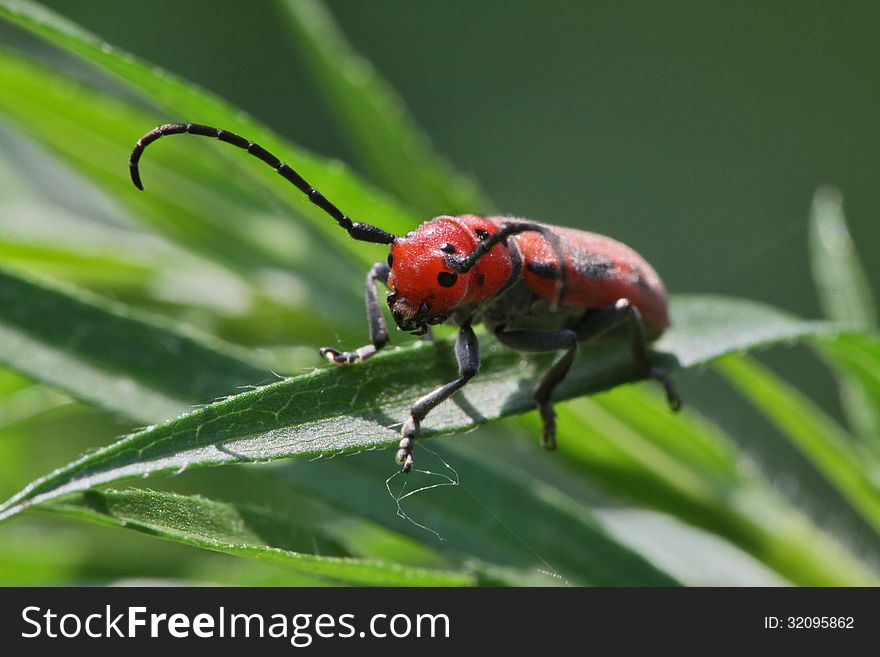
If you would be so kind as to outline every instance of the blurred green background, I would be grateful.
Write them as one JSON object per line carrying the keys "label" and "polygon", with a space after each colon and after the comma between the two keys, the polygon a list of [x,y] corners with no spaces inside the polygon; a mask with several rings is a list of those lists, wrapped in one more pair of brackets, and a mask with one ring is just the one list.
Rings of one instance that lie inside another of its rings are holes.
{"label": "blurred green background", "polygon": [[[474,176],[500,212],[607,233],[635,247],[657,268],[671,292],[726,294],[763,301],[806,318],[820,315],[808,261],[807,220],[812,195],[820,185],[835,184],[843,193],[847,218],[870,280],[880,284],[880,266],[873,256],[880,247],[880,233],[873,226],[880,209],[880,137],[876,128],[880,105],[880,4],[873,2],[533,2],[402,0],[367,2],[330,0],[326,3],[350,42],[397,90],[436,148],[460,171]],[[110,42],[220,95],[292,141],[348,163],[370,178],[374,172],[357,161],[281,24],[274,3],[221,0],[126,2],[49,0],[44,3]],[[685,372],[678,377],[686,402],[720,423],[772,472],[782,463],[785,479],[770,482],[822,520],[832,518],[860,541],[861,525],[845,511],[836,518],[839,498],[768,425],[710,372]],[[834,382],[807,348],[775,351],[764,358],[833,414],[841,416]],[[166,116],[167,120],[201,121],[199,116]],[[153,126],[132,126],[133,139]],[[366,333],[337,336],[357,343]],[[20,39],[14,30],[5,29],[1,38]],[[360,219],[357,206],[342,209]],[[382,216],[362,218],[382,226]]]}

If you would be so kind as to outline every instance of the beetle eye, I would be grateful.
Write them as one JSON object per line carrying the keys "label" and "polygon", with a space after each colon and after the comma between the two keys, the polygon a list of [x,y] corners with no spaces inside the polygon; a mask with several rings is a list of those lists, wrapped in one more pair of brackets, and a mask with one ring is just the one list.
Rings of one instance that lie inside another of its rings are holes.
{"label": "beetle eye", "polygon": [[443,287],[451,287],[456,283],[457,279],[457,274],[451,272],[441,271],[437,277],[438,283]]}
{"label": "beetle eye", "polygon": [[387,263],[389,267],[389,268],[393,268],[393,255],[389,252],[387,259]]}

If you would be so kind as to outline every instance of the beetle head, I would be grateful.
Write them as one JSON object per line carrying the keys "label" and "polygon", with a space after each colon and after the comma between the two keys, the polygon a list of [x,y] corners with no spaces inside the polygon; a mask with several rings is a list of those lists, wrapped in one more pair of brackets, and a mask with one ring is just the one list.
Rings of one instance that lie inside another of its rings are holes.
{"label": "beetle head", "polygon": [[395,321],[401,330],[421,334],[426,333],[428,325],[444,323],[449,315],[466,297],[470,283],[471,273],[458,273],[453,269],[456,255],[467,254],[474,248],[473,239],[466,229],[451,220],[442,217],[426,222],[414,231],[396,239],[391,245],[389,257],[391,268],[388,285],[392,292],[388,297],[388,304]]}

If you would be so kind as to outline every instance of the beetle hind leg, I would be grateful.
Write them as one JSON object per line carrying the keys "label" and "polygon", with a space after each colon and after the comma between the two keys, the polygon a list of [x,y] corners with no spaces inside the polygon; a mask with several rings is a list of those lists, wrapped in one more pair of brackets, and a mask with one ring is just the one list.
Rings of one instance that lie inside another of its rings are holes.
{"label": "beetle hind leg", "polygon": [[675,389],[666,369],[652,364],[648,352],[648,342],[644,324],[640,311],[628,299],[624,298],[617,301],[614,306],[597,311],[585,317],[575,329],[580,341],[594,340],[623,325],[628,325],[630,349],[635,366],[641,376],[658,381],[663,387],[670,409],[675,412],[681,409],[682,401]]}
{"label": "beetle hind leg", "polygon": [[659,367],[651,366],[646,377],[657,381],[663,386],[669,407],[674,412],[680,411],[682,407],[682,401],[675,388],[669,376],[668,372],[665,368]]}

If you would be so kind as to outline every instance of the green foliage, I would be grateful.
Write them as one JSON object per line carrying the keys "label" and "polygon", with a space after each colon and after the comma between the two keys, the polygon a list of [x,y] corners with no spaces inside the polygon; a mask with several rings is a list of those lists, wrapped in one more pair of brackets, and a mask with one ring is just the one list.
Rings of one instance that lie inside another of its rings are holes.
{"label": "green foliage", "polygon": [[[560,393],[559,440],[558,454],[540,452],[529,387],[553,356],[522,356],[481,335],[484,357],[479,377],[428,417],[415,472],[403,478],[390,462],[399,427],[414,399],[455,375],[450,341],[397,346],[354,368],[317,367],[316,347],[337,339],[347,344],[364,334],[359,292],[363,265],[383,257],[380,249],[355,243],[265,168],[223,145],[181,137],[152,147],[143,165],[145,194],[130,186],[126,162],[133,141],[155,124],[183,118],[239,131],[281,155],[338,204],[395,232],[407,231],[424,212],[486,208],[483,195],[434,154],[390,87],[355,54],[319,3],[280,3],[286,25],[349,136],[351,149],[376,171],[380,192],[338,164],[302,151],[207,92],[111,47],[31,2],[0,1],[0,18],[76,66],[49,67],[38,46],[25,55],[0,46],[0,139],[13,132],[21,166],[55,171],[75,202],[52,203],[8,157],[0,156],[0,364],[0,470],[5,491],[21,490],[1,506],[0,545],[1,583],[107,582],[122,577],[158,577],[174,581],[267,584],[446,585],[637,585],[779,583],[814,585],[875,585],[880,551],[880,420],[880,349],[873,300],[846,230],[839,196],[827,190],[816,196],[812,221],[814,272],[828,321],[806,321],[749,301],[710,297],[672,297],[673,328],[654,346],[659,360],[682,376],[711,362],[805,458],[863,526],[852,536],[833,531],[774,489],[776,474],[750,462],[732,438],[691,408],[673,416],[655,389],[634,379],[626,349],[613,343],[584,350]],[[828,361],[840,383],[848,427],[741,352],[807,341]],[[143,535],[166,539],[153,560],[126,557],[155,547]],[[165,491],[106,487],[145,478]],[[447,436],[480,427],[465,438]]]}
{"label": "green foliage", "polygon": [[0,360],[10,367],[37,379],[63,389],[80,399],[123,414],[134,420],[149,422],[178,415],[192,404],[237,391],[238,387],[270,378],[271,373],[248,362],[215,339],[194,337],[159,320],[142,317],[123,306],[80,292],[64,291],[0,270],[0,303],[5,309],[0,325]]}
{"label": "green foliage", "polygon": [[[375,586],[459,586],[473,584],[473,578],[465,574],[410,568],[394,564],[330,556],[336,547],[330,542],[316,540],[314,531],[300,529],[297,525],[299,518],[254,507],[221,503],[201,498],[146,491],[108,491],[90,491],[48,506],[49,510],[117,525],[203,548],[284,564],[292,569],[332,581]],[[317,555],[303,553],[304,548],[319,551]]]}

